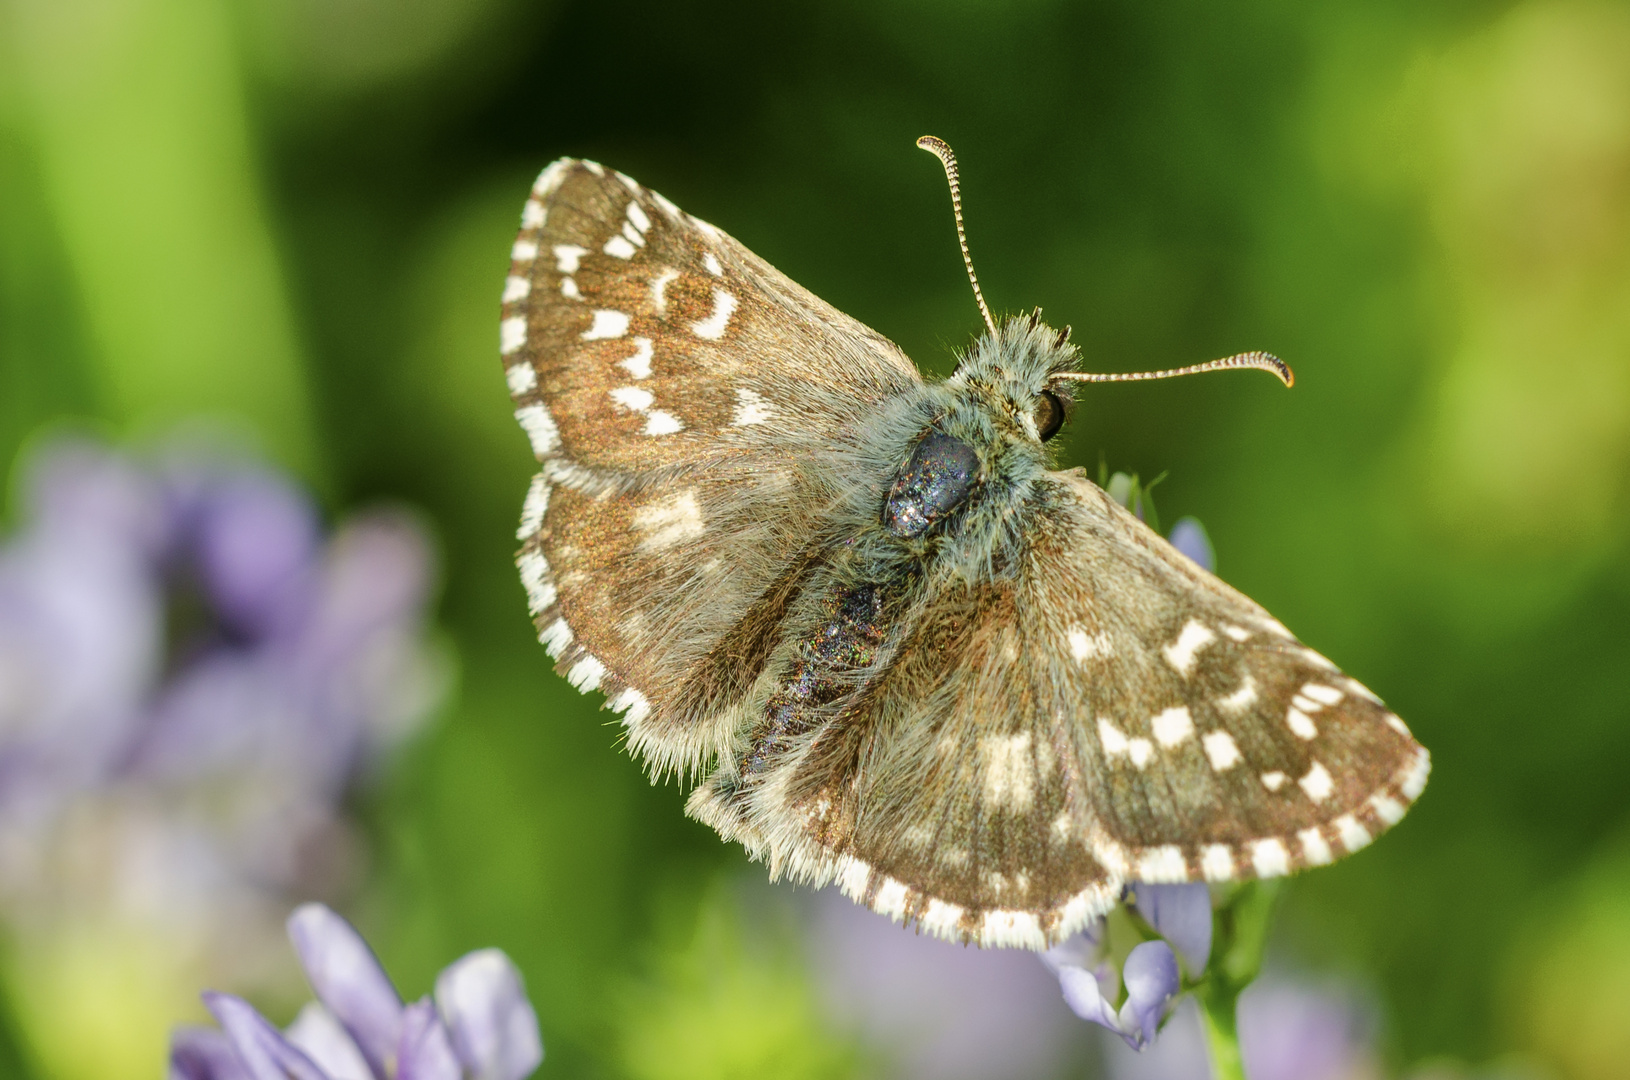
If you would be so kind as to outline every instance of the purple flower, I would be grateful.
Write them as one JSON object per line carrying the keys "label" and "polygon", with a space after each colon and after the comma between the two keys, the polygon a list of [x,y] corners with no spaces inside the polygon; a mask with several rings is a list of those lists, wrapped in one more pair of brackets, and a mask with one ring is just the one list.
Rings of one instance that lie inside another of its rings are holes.
{"label": "purple flower", "polygon": [[1108,919],[1099,918],[1084,931],[1041,954],[1043,963],[1057,975],[1066,1004],[1079,1016],[1117,1033],[1136,1051],[1149,1046],[1184,986],[1178,958],[1179,954],[1192,977],[1204,970],[1211,939],[1211,904],[1205,885],[1139,885],[1134,886],[1133,908],[1161,937],[1139,942],[1128,951],[1118,966],[1111,946]]}
{"label": "purple flower", "polygon": [[1181,552],[1206,570],[1215,572],[1215,554],[1207,533],[1197,518],[1189,516],[1180,519],[1175,523],[1169,535],[1170,542]]}
{"label": "purple flower", "polygon": [[96,912],[162,924],[187,940],[182,953],[220,958],[210,977],[237,982],[257,977],[290,896],[342,892],[354,872],[356,843],[340,805],[348,785],[430,715],[446,684],[446,662],[425,631],[435,558],[423,528],[411,516],[385,511],[352,517],[326,536],[313,501],[284,475],[203,442],[175,443],[143,459],[83,439],[49,443],[25,463],[17,529],[0,547],[0,902],[11,919],[49,927]]}
{"label": "purple flower", "polygon": [[306,904],[289,917],[287,930],[318,999],[306,1006],[286,1032],[280,1031],[244,1000],[228,994],[206,993],[203,999],[222,1029],[179,1028],[172,1036],[169,1080],[524,1080],[542,1063],[543,1051],[535,1013],[526,996],[519,971],[499,949],[472,952],[444,970],[437,979],[435,996],[404,1005],[367,944],[345,920],[321,904]]}

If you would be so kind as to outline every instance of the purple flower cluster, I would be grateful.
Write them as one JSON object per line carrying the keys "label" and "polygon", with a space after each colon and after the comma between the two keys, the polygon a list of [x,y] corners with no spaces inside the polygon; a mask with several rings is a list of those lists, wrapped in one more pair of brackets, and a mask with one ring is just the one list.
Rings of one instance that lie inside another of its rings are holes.
{"label": "purple flower cluster", "polygon": [[343,918],[318,903],[298,908],[288,920],[287,931],[318,1000],[307,1004],[287,1031],[280,1031],[239,996],[207,992],[203,999],[222,1029],[180,1028],[172,1036],[169,1080],[525,1080],[542,1061],[543,1051],[536,1015],[526,996],[520,973],[503,952],[493,948],[470,953],[444,970],[436,980],[435,994],[405,1005],[366,942]]}
{"label": "purple flower cluster", "polygon": [[420,724],[439,701],[446,682],[446,659],[426,638],[425,610],[433,584],[433,552],[422,527],[402,513],[356,516],[326,537],[312,501],[282,475],[202,442],[176,443],[143,460],[86,440],[65,440],[40,448],[22,470],[16,529],[0,549],[0,903],[13,920],[59,919],[96,903],[183,927],[191,938],[216,930],[241,950],[246,920],[275,927],[292,896],[333,894],[356,871],[355,845],[339,805],[347,785],[377,756]]}

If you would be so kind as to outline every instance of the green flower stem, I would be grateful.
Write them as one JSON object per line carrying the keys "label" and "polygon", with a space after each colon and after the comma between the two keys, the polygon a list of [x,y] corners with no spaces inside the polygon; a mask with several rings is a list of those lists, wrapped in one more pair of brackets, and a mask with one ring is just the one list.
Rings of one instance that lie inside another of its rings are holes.
{"label": "green flower stem", "polygon": [[1258,976],[1275,903],[1282,883],[1274,880],[1248,882],[1238,886],[1214,912],[1213,942],[1205,976],[1194,989],[1201,1008],[1214,1080],[1246,1080],[1238,1039],[1237,1004],[1240,993]]}

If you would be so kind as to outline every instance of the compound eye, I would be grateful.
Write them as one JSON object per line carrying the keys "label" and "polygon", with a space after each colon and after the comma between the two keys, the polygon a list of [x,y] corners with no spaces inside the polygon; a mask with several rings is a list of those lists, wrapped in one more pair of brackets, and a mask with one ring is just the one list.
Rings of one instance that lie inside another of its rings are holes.
{"label": "compound eye", "polygon": [[1054,391],[1044,390],[1038,394],[1033,407],[1033,417],[1040,441],[1045,442],[1057,434],[1062,427],[1067,417],[1067,408],[1065,403]]}

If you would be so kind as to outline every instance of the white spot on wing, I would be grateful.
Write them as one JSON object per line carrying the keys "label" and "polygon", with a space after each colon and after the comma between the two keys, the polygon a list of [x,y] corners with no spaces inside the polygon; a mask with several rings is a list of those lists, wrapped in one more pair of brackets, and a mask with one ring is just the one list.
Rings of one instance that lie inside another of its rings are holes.
{"label": "white spot on wing", "polygon": [[619,361],[617,365],[628,371],[631,376],[637,380],[648,378],[651,374],[651,362],[653,355],[653,344],[651,338],[640,336],[632,338],[636,348],[635,353],[626,359]]}
{"label": "white spot on wing", "polygon": [[1400,789],[1405,798],[1412,802],[1419,797],[1425,786],[1430,772],[1430,756],[1426,748],[1420,748],[1409,772],[1400,784]]}
{"label": "white spot on wing", "polygon": [[541,526],[548,506],[550,491],[550,485],[546,476],[540,473],[533,477],[523,504],[521,520],[517,533],[517,539],[526,540],[536,533]]}
{"label": "white spot on wing", "polygon": [[559,445],[558,431],[551,416],[542,404],[525,406],[515,410],[515,417],[526,432],[536,456],[541,457],[554,451]]}
{"label": "white spot on wing", "polygon": [[1046,936],[1042,931],[1037,917],[1030,912],[1009,910],[993,910],[985,913],[980,938],[981,945],[989,947],[1020,948],[1039,950],[1046,947]]}
{"label": "white spot on wing", "polygon": [[1238,689],[1228,695],[1217,700],[1216,704],[1226,711],[1236,713],[1241,712],[1257,700],[1257,689],[1253,678],[1248,673]]}
{"label": "white spot on wing", "polygon": [[693,323],[690,330],[699,337],[709,340],[720,340],[727,330],[730,317],[737,308],[738,300],[733,294],[723,288],[714,288],[713,293],[714,308],[707,319]]}
{"label": "white spot on wing", "polygon": [[553,250],[556,260],[556,268],[558,272],[565,274],[577,273],[581,256],[588,253],[588,249],[577,245],[562,244],[554,246]]}
{"label": "white spot on wing", "polygon": [[528,279],[520,276],[511,275],[506,278],[505,286],[501,298],[501,303],[511,303],[523,299],[529,295],[531,284]]}
{"label": "white spot on wing", "polygon": [[1371,797],[1370,802],[1380,820],[1389,826],[1397,824],[1403,817],[1405,813],[1405,807],[1396,800],[1382,792]]}
{"label": "white spot on wing", "polygon": [[581,296],[574,278],[567,276],[562,279],[561,286],[562,295],[570,299],[580,300]]}
{"label": "white spot on wing", "polygon": [[1031,751],[1031,734],[1027,732],[1016,735],[983,737],[979,740],[984,767],[984,788],[986,801],[993,805],[1006,806],[1019,811],[1029,809],[1034,797],[1035,771]]}
{"label": "white spot on wing", "polygon": [[1287,712],[1286,720],[1291,731],[1300,738],[1306,740],[1310,740],[1317,736],[1317,728],[1311,719],[1303,712],[1292,706]]}
{"label": "white spot on wing", "polygon": [[1213,844],[1203,848],[1201,860],[1201,871],[1206,880],[1215,882],[1232,880],[1235,873],[1234,860],[1230,849],[1227,845]]}
{"label": "white spot on wing", "polygon": [[1171,748],[1181,743],[1193,734],[1194,727],[1189,710],[1185,707],[1180,706],[1165,710],[1153,717],[1150,722],[1152,731],[1156,739],[1162,747]]}
{"label": "white spot on wing", "polygon": [[632,201],[627,205],[626,215],[635,228],[642,234],[649,230],[651,223],[648,216],[637,202]]}
{"label": "white spot on wing", "polygon": [[603,166],[597,162],[585,159],[582,162],[583,167],[598,177],[605,177],[605,171]]}
{"label": "white spot on wing", "polygon": [[736,426],[746,426],[765,423],[775,415],[775,411],[761,395],[749,389],[736,389],[738,401],[732,423]]}
{"label": "white spot on wing", "polygon": [[551,658],[558,658],[565,649],[570,646],[574,636],[570,628],[563,619],[557,619],[541,632],[538,639],[546,648]]}
{"label": "white spot on wing", "polygon": [[676,433],[684,429],[684,424],[672,414],[660,409],[652,409],[648,414],[648,419],[643,434],[653,436],[660,436]]}
{"label": "white spot on wing", "polygon": [[669,268],[664,268],[653,279],[650,287],[653,305],[656,311],[660,315],[666,315],[666,304],[665,291],[668,284],[680,276],[679,271]]}
{"label": "white spot on wing", "polygon": [[1264,786],[1271,792],[1277,792],[1283,785],[1287,779],[1286,773],[1275,770],[1262,773],[1260,778]]}
{"label": "white spot on wing", "polygon": [[1236,743],[1229,732],[1220,729],[1209,732],[1202,737],[1202,744],[1212,767],[1215,772],[1222,773],[1236,764],[1243,758]]}
{"label": "white spot on wing", "polygon": [[1339,674],[1339,670],[1335,664],[1318,652],[1304,646],[1300,649],[1302,657],[1317,666],[1322,667]]}
{"label": "white spot on wing", "polygon": [[1190,619],[1184,626],[1175,641],[1163,650],[1168,662],[1182,675],[1186,677],[1193,665],[1198,651],[1216,640],[1216,634],[1208,627],[1195,620]]}
{"label": "white spot on wing", "polygon": [[1252,863],[1259,877],[1270,877],[1286,875],[1289,871],[1289,854],[1283,842],[1276,837],[1253,842],[1250,846]]}
{"label": "white spot on wing", "polygon": [[546,197],[556,190],[565,177],[572,164],[571,159],[560,159],[546,167],[536,180],[532,188],[533,194],[541,199]]}
{"label": "white spot on wing", "polygon": [[512,395],[519,395],[527,393],[535,388],[537,384],[535,371],[530,363],[525,361],[512,365],[506,369],[506,380]]}
{"label": "white spot on wing", "polygon": [[619,311],[599,309],[593,312],[593,321],[591,327],[580,335],[583,340],[588,341],[620,338],[626,334],[630,320],[627,314]]}
{"label": "white spot on wing", "polygon": [[686,489],[646,505],[633,514],[633,525],[646,534],[639,546],[650,549],[662,549],[702,535],[705,530],[705,524],[693,489]]}
{"label": "white spot on wing", "polygon": [[583,693],[597,688],[606,671],[605,666],[594,656],[584,656],[573,665],[566,676],[569,683]]}
{"label": "white spot on wing", "polygon": [[1339,839],[1348,853],[1354,853],[1368,845],[1373,838],[1366,828],[1351,813],[1335,819],[1332,823],[1337,830]]}
{"label": "white spot on wing", "polygon": [[1180,848],[1174,845],[1164,845],[1145,850],[1139,859],[1137,869],[1137,880],[1152,883],[1171,883],[1187,881],[1189,876],[1185,860]]}
{"label": "white spot on wing", "polygon": [[960,923],[965,911],[964,907],[937,899],[932,899],[919,917],[920,925],[930,933],[943,938],[954,938],[959,931]]}
{"label": "white spot on wing", "polygon": [[623,723],[625,727],[634,727],[646,718],[651,711],[648,699],[639,691],[632,688],[626,688],[608,703],[610,708],[615,712],[624,714]]}
{"label": "white spot on wing", "polygon": [[1061,841],[1069,839],[1074,832],[1074,824],[1070,813],[1066,811],[1058,816],[1052,824],[1052,831],[1056,839]]}
{"label": "white spot on wing", "polygon": [[1128,740],[1128,752],[1130,759],[1135,767],[1141,770],[1153,756],[1153,746],[1149,739],[1138,737],[1134,737]]}
{"label": "white spot on wing", "polygon": [[714,253],[707,251],[704,255],[704,264],[708,272],[714,276],[722,276],[722,267],[718,259]]}
{"label": "white spot on wing", "polygon": [[1316,803],[1324,801],[1333,792],[1334,786],[1332,778],[1325,767],[1315,760],[1306,775],[1299,779],[1298,783],[1311,800]]}
{"label": "white spot on wing", "polygon": [[525,202],[521,216],[521,229],[533,229],[542,227],[546,223],[547,215],[546,210],[542,203],[535,199],[530,199]]}
{"label": "white spot on wing", "polygon": [[515,352],[525,345],[527,337],[527,322],[525,316],[518,316],[505,319],[500,323],[500,355],[508,355]]}
{"label": "white spot on wing", "polygon": [[612,400],[622,407],[638,412],[642,412],[649,408],[654,400],[654,395],[649,391],[639,387],[631,386],[612,388],[608,393]]}
{"label": "white spot on wing", "polygon": [[1236,625],[1228,624],[1224,624],[1221,628],[1223,633],[1232,640],[1236,642],[1243,643],[1251,637],[1251,632],[1247,629]]}
{"label": "white spot on wing", "polygon": [[518,240],[512,246],[511,261],[520,262],[529,262],[535,260],[539,252],[539,245],[535,242],[527,240]]}
{"label": "white spot on wing", "polygon": [[625,237],[621,235],[615,235],[605,243],[603,250],[607,255],[626,260],[632,258],[636,251],[635,246]]}
{"label": "white spot on wing", "polygon": [[1112,757],[1127,753],[1129,743],[1126,735],[1107,720],[1100,718],[1098,722],[1098,730],[1101,744],[1106,754]]}
{"label": "white spot on wing", "polygon": [[664,213],[671,218],[676,219],[681,217],[682,213],[673,202],[661,194],[653,191],[650,195]]}
{"label": "white spot on wing", "polygon": [[1300,694],[1325,706],[1332,706],[1338,704],[1342,699],[1344,695],[1342,691],[1333,687],[1316,683],[1307,683],[1300,689]]}
{"label": "white spot on wing", "polygon": [[1332,853],[1320,830],[1315,827],[1299,831],[1296,835],[1301,847],[1304,861],[1309,865],[1324,865],[1332,862]]}
{"label": "white spot on wing", "polygon": [[1072,627],[1066,635],[1073,657],[1079,661],[1109,656],[1113,650],[1112,642],[1107,633],[1103,632],[1090,636],[1080,627]]}
{"label": "white spot on wing", "polygon": [[517,560],[517,565],[523,585],[528,595],[529,613],[536,615],[553,605],[556,595],[554,586],[550,578],[550,569],[545,558],[539,552],[529,551],[522,554]]}
{"label": "white spot on wing", "polygon": [[894,878],[888,876],[876,892],[871,909],[897,923],[903,919],[909,890],[908,886]]}

